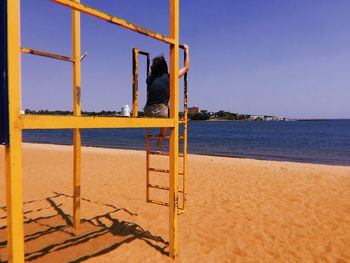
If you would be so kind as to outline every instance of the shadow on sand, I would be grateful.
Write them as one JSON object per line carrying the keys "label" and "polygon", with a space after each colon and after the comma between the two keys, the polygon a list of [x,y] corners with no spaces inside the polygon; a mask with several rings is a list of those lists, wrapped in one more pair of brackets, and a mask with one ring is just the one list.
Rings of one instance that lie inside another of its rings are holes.
{"label": "shadow on sand", "polygon": [[[80,229],[74,230],[72,226],[72,216],[64,212],[62,208],[63,204],[72,202],[72,196],[55,192],[53,196],[40,200],[32,201],[24,203],[25,245],[25,261],[31,261],[58,262],[79,262],[108,253],[122,245],[137,240],[141,240],[154,249],[167,256],[168,242],[159,236],[155,236],[138,225],[134,223],[122,220],[117,218],[117,212],[122,212],[127,214],[127,216],[135,216],[137,215],[124,208],[119,208],[109,204],[101,204],[88,199],[82,199],[82,202],[87,202],[91,205],[102,206],[109,212],[101,214],[89,219],[82,219]],[[7,262],[6,219],[6,207],[0,207],[0,262]]]}

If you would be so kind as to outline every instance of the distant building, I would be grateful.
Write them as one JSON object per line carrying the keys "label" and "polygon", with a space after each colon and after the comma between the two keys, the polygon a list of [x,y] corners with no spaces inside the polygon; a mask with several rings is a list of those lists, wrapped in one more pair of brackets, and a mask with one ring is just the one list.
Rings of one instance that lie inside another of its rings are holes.
{"label": "distant building", "polygon": [[264,119],[266,121],[278,121],[279,119],[277,117],[273,116],[265,116]]}
{"label": "distant building", "polygon": [[280,118],[275,116],[261,115],[251,115],[250,118],[251,120],[264,121],[280,121],[284,119],[282,118]]}
{"label": "distant building", "polygon": [[264,115],[251,115],[250,118],[252,120],[263,120],[264,119]]}
{"label": "distant building", "polygon": [[191,114],[195,114],[199,113],[199,107],[193,106],[188,108],[188,113]]}
{"label": "distant building", "polygon": [[124,105],[126,106],[122,106],[121,109],[121,116],[131,117],[130,116],[130,109],[129,105]]}

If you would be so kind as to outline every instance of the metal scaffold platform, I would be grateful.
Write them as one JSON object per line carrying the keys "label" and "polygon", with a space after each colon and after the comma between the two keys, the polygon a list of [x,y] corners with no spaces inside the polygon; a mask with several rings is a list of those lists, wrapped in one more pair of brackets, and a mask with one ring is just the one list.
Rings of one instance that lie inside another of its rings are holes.
{"label": "metal scaffold platform", "polygon": [[[3,0],[1,4],[1,34],[2,38],[1,49],[1,90],[0,95],[1,119],[0,124],[1,128],[0,141],[5,147],[7,222],[7,240],[10,262],[24,262],[23,196],[22,159],[22,131],[28,129],[73,129],[74,136],[73,151],[73,220],[74,228],[79,229],[81,221],[81,128],[169,128],[170,134],[163,139],[169,140],[169,152],[151,151],[149,146],[151,139],[156,138],[147,131],[146,140],[146,202],[165,204],[169,209],[169,256],[175,258],[178,253],[178,215],[186,211],[187,178],[187,75],[185,75],[184,96],[184,117],[179,119],[179,49],[184,47],[179,42],[179,0],[170,0],[170,36],[165,36],[117,17],[81,4],[79,0],[51,0],[72,10],[72,56],[55,54],[47,51],[42,51],[21,46],[20,37],[20,0]],[[149,75],[150,59],[150,54],[133,48],[133,116],[129,118],[115,117],[99,117],[81,116],[81,62],[85,57],[87,53],[81,54],[80,25],[80,16],[81,12],[163,42],[170,46],[170,118],[138,118],[138,62],[138,54],[145,55],[147,59],[147,69]],[[29,115],[21,114],[21,72],[20,57],[21,53],[43,56],[72,63],[72,71],[73,81],[72,86],[73,108],[73,116],[37,115]],[[164,170],[150,166],[149,159],[155,155],[167,156],[169,168]],[[166,173],[169,178],[168,185],[158,185],[150,182],[150,172]],[[149,195],[150,188],[168,192],[168,200],[164,201],[151,199]],[[179,158],[183,159],[183,170],[179,173]],[[183,140],[183,151],[179,153],[179,140]],[[183,135],[179,135],[179,126],[183,127]],[[182,182],[179,190],[180,175]],[[180,194],[182,201],[179,205]]]}

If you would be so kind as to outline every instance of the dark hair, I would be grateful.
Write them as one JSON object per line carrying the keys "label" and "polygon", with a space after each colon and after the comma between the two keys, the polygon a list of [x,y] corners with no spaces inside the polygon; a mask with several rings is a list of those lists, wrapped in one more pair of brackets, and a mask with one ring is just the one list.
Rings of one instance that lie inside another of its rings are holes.
{"label": "dark hair", "polygon": [[151,76],[154,78],[160,76],[165,73],[168,74],[168,68],[167,63],[163,55],[161,55],[154,58],[153,61],[151,68]]}
{"label": "dark hair", "polygon": [[167,63],[163,55],[156,56],[153,60],[151,68],[151,72],[149,77],[146,82],[147,82],[147,85],[150,86],[154,80],[158,77],[159,77],[165,73],[166,74],[168,74],[168,68]]}

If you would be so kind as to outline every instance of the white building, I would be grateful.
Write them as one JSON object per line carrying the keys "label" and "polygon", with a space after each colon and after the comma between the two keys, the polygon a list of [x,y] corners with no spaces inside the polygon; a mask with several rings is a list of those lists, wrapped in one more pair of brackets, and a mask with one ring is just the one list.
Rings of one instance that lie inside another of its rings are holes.
{"label": "white building", "polygon": [[250,118],[252,120],[264,119],[264,115],[251,115]]}
{"label": "white building", "polygon": [[126,106],[122,106],[121,109],[121,116],[131,117],[130,116],[130,109],[129,105],[124,105]]}

